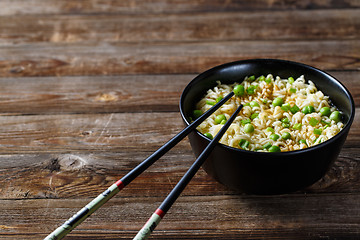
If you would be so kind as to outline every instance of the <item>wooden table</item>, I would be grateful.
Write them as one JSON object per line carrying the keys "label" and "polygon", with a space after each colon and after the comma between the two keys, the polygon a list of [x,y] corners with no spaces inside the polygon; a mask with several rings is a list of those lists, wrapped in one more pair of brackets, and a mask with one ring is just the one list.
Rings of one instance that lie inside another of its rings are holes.
{"label": "wooden table", "polygon": [[[297,1],[263,0],[256,1],[144,0],[125,1],[73,0],[52,1],[48,0],[1,0],[0,8],[0,239],[42,239],[162,145],[183,128],[178,106],[180,94],[189,81],[202,71],[225,62],[253,58],[277,58],[302,62],[323,69],[338,78],[351,92],[358,108],[360,103],[360,4],[358,0],[336,1]],[[340,156],[326,176],[313,186],[295,193],[271,196],[248,195],[234,192],[211,179],[204,171],[200,170],[154,232],[151,239],[360,239],[360,118],[358,113]],[[192,163],[195,159],[186,138],[155,164],[68,235],[65,239],[132,239]]]}

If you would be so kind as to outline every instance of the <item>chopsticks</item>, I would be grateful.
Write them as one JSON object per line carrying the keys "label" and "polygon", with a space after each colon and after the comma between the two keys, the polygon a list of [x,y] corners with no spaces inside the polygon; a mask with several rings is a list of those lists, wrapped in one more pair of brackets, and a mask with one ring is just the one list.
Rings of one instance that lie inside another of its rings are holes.
{"label": "chopsticks", "polygon": [[241,104],[236,111],[232,115],[230,118],[220,130],[207,147],[206,147],[193,164],[177,184],[157,209],[152,215],[143,227],[138,233],[133,240],[143,240],[148,238],[153,230],[154,230],[164,216],[179,196],[207,158],[210,154],[213,149],[218,142],[241,110],[243,106]]}
{"label": "chopsticks", "polygon": [[128,173],[122,178],[114,183],[109,188],[99,195],[64,223],[47,236],[44,240],[60,240],[73,230],[77,226],[81,223],[94,212],[104,204],[116,194],[130,183],[143,172],[149,167],[153,164],[162,156],[178,143],[201,123],[234,95],[235,93],[231,92],[203,114],[193,122],[181,131],[137,166]]}

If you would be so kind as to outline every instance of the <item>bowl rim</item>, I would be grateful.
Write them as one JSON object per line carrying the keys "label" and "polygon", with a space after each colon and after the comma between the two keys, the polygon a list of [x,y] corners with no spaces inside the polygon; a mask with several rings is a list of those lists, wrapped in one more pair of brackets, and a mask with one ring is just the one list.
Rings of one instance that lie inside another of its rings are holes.
{"label": "bowl rim", "polygon": [[[336,141],[346,132],[348,132],[353,122],[355,115],[355,104],[352,96],[349,90],[338,80],[335,77],[324,71],[315,67],[303,63],[292,61],[279,59],[263,58],[257,58],[253,59],[250,59],[234,61],[215,66],[199,74],[188,83],[182,92],[179,103],[179,107],[181,116],[183,120],[187,126],[190,124],[186,118],[183,109],[183,104],[185,97],[190,90],[193,85],[201,78],[225,68],[231,67],[231,66],[251,63],[260,62],[273,62],[281,64],[285,63],[294,65],[302,67],[319,73],[326,76],[329,79],[337,83],[343,90],[346,94],[350,102],[351,110],[350,114],[349,119],[343,129],[332,138],[321,143],[304,149],[282,152],[259,152],[239,149],[220,143],[217,144],[217,147],[222,147],[236,152],[250,154],[269,156],[269,154],[276,156],[277,155],[284,157],[284,156],[288,156],[300,154],[306,152],[313,151],[324,147]],[[210,139],[205,136],[196,129],[195,128],[195,133],[210,143]]]}

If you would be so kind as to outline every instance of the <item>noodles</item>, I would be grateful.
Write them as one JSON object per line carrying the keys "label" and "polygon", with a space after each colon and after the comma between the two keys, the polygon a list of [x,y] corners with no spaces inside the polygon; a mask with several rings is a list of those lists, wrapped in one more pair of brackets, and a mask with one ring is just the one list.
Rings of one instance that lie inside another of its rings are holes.
{"label": "noodles", "polygon": [[216,117],[223,114],[227,120],[240,104],[245,105],[241,111],[222,138],[219,142],[232,147],[253,151],[273,152],[284,151],[290,151],[302,149],[321,143],[335,136],[344,126],[341,120],[341,113],[330,102],[329,97],[324,95],[310,80],[306,83],[304,77],[302,76],[295,80],[291,77],[287,79],[275,78],[270,74],[267,76],[261,76],[257,78],[254,76],[246,77],[244,81],[240,84],[236,83],[229,85],[219,83],[216,87],[207,91],[206,95],[197,103],[196,109],[205,112],[224,96],[233,90],[236,96],[233,97],[222,106],[213,114],[203,122],[197,128],[200,132],[209,136],[215,136],[223,125],[224,121],[218,123]]}

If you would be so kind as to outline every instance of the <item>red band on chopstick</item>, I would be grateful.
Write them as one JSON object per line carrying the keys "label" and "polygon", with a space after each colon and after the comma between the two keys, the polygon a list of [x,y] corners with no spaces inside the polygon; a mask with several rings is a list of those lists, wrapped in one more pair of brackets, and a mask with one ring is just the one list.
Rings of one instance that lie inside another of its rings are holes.
{"label": "red band on chopstick", "polygon": [[120,190],[125,187],[124,183],[120,180],[118,180],[118,181],[114,183],[118,186],[119,190]]}
{"label": "red band on chopstick", "polygon": [[160,215],[160,218],[163,218],[165,214],[166,213],[162,210],[158,208],[155,212],[159,217]]}

